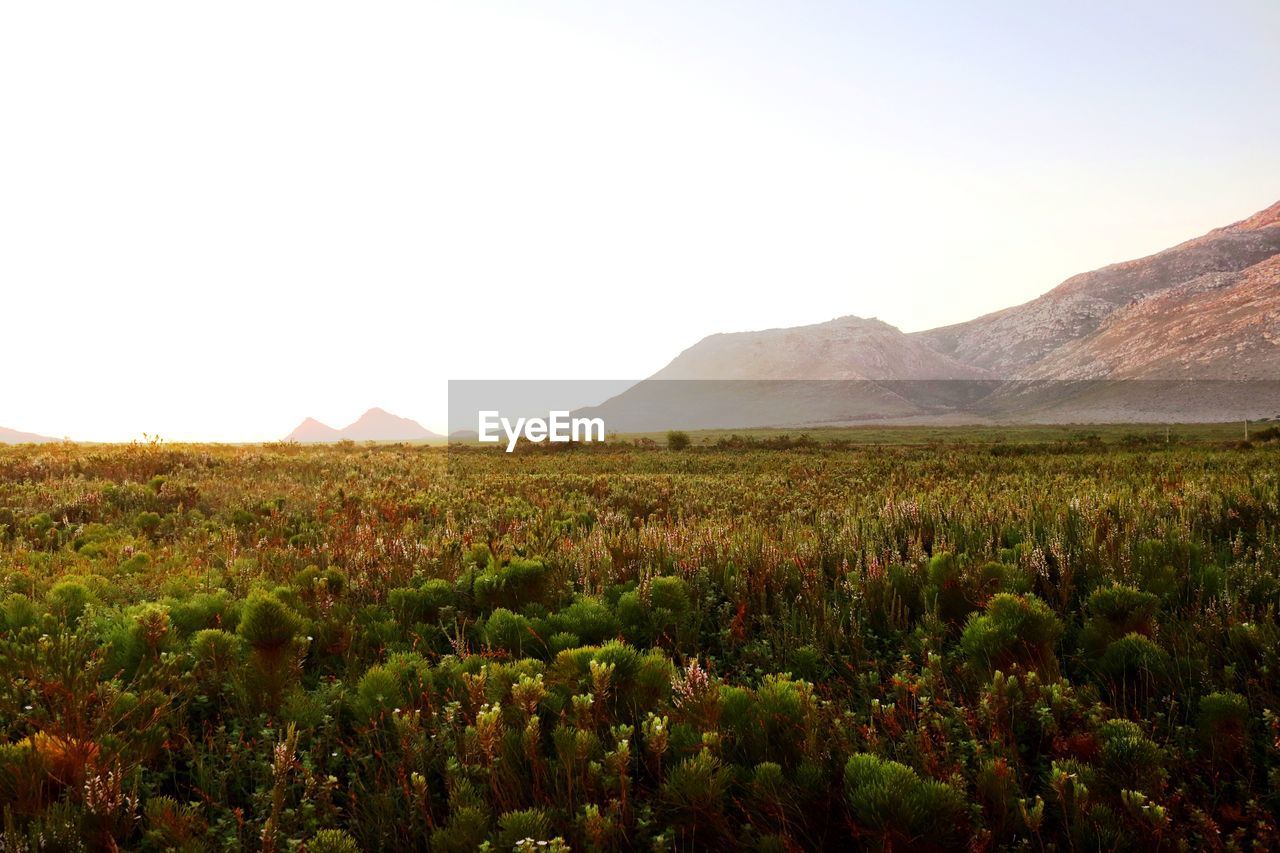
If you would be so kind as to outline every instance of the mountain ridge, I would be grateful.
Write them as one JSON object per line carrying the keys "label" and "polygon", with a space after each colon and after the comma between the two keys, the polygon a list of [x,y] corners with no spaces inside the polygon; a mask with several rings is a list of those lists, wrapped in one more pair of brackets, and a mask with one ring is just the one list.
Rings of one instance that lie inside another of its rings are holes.
{"label": "mountain ridge", "polygon": [[311,417],[307,417],[283,440],[304,443],[331,443],[344,440],[361,441],[408,441],[438,439],[443,437],[423,427],[416,421],[392,414],[379,407],[373,407],[365,412],[355,421],[341,429],[335,429]]}

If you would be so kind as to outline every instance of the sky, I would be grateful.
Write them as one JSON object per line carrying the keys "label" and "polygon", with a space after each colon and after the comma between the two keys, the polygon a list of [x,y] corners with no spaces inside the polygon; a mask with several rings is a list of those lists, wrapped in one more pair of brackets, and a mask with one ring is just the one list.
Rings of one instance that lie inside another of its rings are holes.
{"label": "sky", "polygon": [[340,428],[374,405],[443,430],[447,379],[644,378],[707,334],[875,316],[909,332],[955,322],[1033,298],[1072,274],[1156,251],[1246,216],[1280,199],[1280,4],[1270,0],[1126,2],[556,2],[120,2],[0,3],[0,360],[0,426],[81,440],[276,440],[309,415]]}

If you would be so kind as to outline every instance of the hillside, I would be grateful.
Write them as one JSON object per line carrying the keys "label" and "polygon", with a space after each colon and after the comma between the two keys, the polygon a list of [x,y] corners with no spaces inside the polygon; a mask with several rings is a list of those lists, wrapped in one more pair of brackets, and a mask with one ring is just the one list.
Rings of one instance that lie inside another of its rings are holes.
{"label": "hillside", "polygon": [[43,443],[57,442],[63,440],[61,439],[0,427],[0,444]]}

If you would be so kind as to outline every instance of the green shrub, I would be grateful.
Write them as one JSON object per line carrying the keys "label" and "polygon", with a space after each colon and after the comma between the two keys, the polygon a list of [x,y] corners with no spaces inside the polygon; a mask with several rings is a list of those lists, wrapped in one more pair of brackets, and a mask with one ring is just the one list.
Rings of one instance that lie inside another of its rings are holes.
{"label": "green shrub", "polygon": [[653,577],[646,591],[632,590],[620,596],[617,606],[617,615],[623,634],[628,641],[640,646],[663,642],[676,645],[682,640],[691,638],[694,631],[694,616],[693,605],[687,584],[683,579],[669,576]]}
{"label": "green shrub", "polygon": [[55,584],[48,592],[46,600],[51,612],[62,621],[68,624],[78,622],[88,606],[95,602],[96,598],[84,584],[77,581],[64,580]]}
{"label": "green shrub", "polygon": [[1247,729],[1250,713],[1248,702],[1244,696],[1233,692],[1213,692],[1201,698],[1198,705],[1197,725],[1200,735],[1212,758],[1219,760],[1228,760],[1240,758],[1247,740]]}
{"label": "green shrub", "polygon": [[398,588],[388,591],[388,603],[400,623],[407,627],[420,623],[434,623],[439,617],[442,608],[456,606],[457,598],[452,585],[447,581],[440,579],[431,579],[416,588]]}
{"label": "green shrub", "polygon": [[716,758],[707,751],[703,751],[695,756],[685,759],[671,769],[661,788],[661,795],[666,804],[674,813],[674,819],[681,823],[705,825],[713,834],[723,818],[725,803],[732,779],[730,771]]}
{"label": "green shrub", "polygon": [[557,612],[547,619],[548,633],[568,633],[580,638],[580,643],[597,644],[616,637],[619,629],[618,621],[611,610],[600,599],[589,596],[578,596],[571,605]]}
{"label": "green shrub", "polygon": [[306,845],[306,853],[360,853],[361,849],[353,837],[343,830],[335,829],[323,829],[318,831]]}
{"label": "green shrub", "polygon": [[846,762],[843,778],[845,797],[855,822],[860,830],[876,835],[888,846],[898,842],[908,845],[929,844],[946,846],[954,842],[963,832],[966,804],[961,793],[942,782],[921,779],[913,769],[905,765],[868,754],[856,754]]}
{"label": "green shrub", "polygon": [[691,440],[687,432],[676,430],[667,431],[666,438],[666,443],[668,450],[675,451],[680,451],[684,450],[690,446]]}
{"label": "green shrub", "polygon": [[1159,596],[1118,584],[1095,590],[1089,597],[1087,606],[1090,616],[1081,635],[1081,643],[1086,654],[1096,657],[1104,653],[1109,644],[1131,632],[1150,637],[1154,630],[1154,618],[1159,606]]}
{"label": "green shrub", "polygon": [[522,656],[526,647],[531,648],[539,644],[529,620],[504,608],[497,608],[484,621],[481,631],[484,641],[490,647],[507,651],[518,657]]}
{"label": "green shrub", "polygon": [[1146,737],[1138,725],[1129,720],[1113,719],[1102,724],[1099,730],[1101,764],[1104,771],[1098,778],[1098,784],[1104,784],[1115,792],[1126,789],[1141,791],[1147,794],[1154,794],[1163,786],[1167,776],[1164,766],[1164,754],[1158,745]]}
{"label": "green shrub", "polygon": [[181,635],[188,636],[202,629],[211,628],[222,628],[233,631],[238,623],[238,606],[224,590],[210,593],[196,593],[187,598],[169,601],[169,615],[175,627]]}
{"label": "green shrub", "polygon": [[491,564],[483,570],[471,570],[461,576],[456,585],[458,593],[468,598],[482,610],[490,610],[501,607],[517,610],[530,603],[546,603],[550,581],[550,572],[541,560],[516,558],[504,565],[498,566]]}
{"label": "green shrub", "polygon": [[1005,670],[1016,664],[1049,674],[1057,674],[1057,665],[1053,647],[1064,632],[1061,623],[1048,605],[1034,596],[1001,593],[990,599],[983,614],[971,617],[962,634],[961,647],[970,664],[983,671]]}
{"label": "green shrub", "polygon": [[500,850],[512,850],[517,843],[526,839],[537,841],[549,841],[553,836],[551,820],[546,811],[536,808],[507,812],[500,816],[498,823],[497,843]]}
{"label": "green shrub", "polygon": [[221,677],[230,672],[240,659],[242,652],[241,640],[235,635],[221,629],[203,629],[195,633],[190,639],[190,652],[194,660],[197,672],[206,673],[215,677]]}
{"label": "green shrub", "polygon": [[1170,668],[1170,660],[1168,654],[1149,638],[1141,634],[1131,633],[1109,644],[1097,664],[1097,671],[1108,680],[1112,691],[1134,691],[1134,695],[1140,698],[1148,698],[1161,692],[1166,684]]}
{"label": "green shrub", "polygon": [[13,631],[36,624],[40,616],[35,604],[27,597],[19,593],[12,593],[4,599],[3,605],[0,605],[0,629]]}
{"label": "green shrub", "polygon": [[298,633],[301,627],[301,621],[297,614],[282,602],[275,594],[254,591],[245,602],[237,630],[238,634],[255,649],[262,650],[280,649],[288,645]]}
{"label": "green shrub", "polygon": [[322,591],[327,595],[333,597],[338,597],[345,591],[347,584],[346,576],[336,568],[330,567],[323,570],[316,566],[310,565],[293,576],[290,585],[306,598],[314,597]]}

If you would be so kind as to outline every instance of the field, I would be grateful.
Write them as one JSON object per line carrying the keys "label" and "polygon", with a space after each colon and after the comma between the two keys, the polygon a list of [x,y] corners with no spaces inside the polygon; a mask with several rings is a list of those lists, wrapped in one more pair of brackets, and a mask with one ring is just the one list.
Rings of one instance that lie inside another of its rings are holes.
{"label": "field", "polygon": [[53,445],[0,448],[0,850],[260,850],[997,849],[1276,849],[1280,844],[1280,630],[1280,444],[1269,432],[1242,444],[1243,426],[1210,430],[880,431],[811,437],[706,435],[677,453],[661,442],[520,452],[396,445],[345,446]]}

